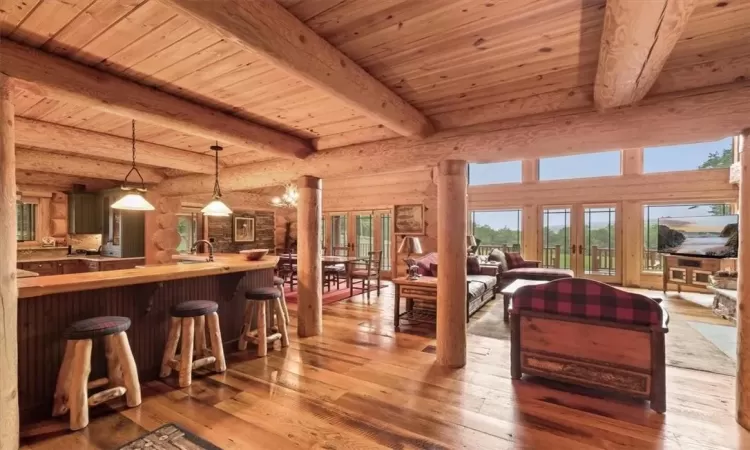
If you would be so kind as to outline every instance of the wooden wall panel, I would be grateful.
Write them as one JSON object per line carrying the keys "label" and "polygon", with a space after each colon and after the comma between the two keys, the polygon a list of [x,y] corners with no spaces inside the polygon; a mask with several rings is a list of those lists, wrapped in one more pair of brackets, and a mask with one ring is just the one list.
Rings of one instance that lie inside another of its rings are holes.
{"label": "wooden wall panel", "polygon": [[[62,333],[74,321],[97,316],[114,315],[129,317],[133,323],[127,333],[142,383],[157,379],[168,328],[169,310],[171,306],[186,300],[209,299],[219,302],[220,324],[225,347],[238,339],[241,329],[245,304],[244,291],[251,287],[272,286],[272,269],[244,273],[195,278],[173,281],[27,298],[19,301],[18,325],[19,343],[19,397],[22,420],[26,421],[50,415],[55,383],[65,344]],[[102,342],[96,341],[94,347],[91,380],[105,375],[106,365]]]}

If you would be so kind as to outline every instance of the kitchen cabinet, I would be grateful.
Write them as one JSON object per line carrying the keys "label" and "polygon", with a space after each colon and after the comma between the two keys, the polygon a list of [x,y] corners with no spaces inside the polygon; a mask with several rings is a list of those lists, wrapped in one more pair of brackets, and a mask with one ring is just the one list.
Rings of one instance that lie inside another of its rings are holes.
{"label": "kitchen cabinet", "polygon": [[17,268],[37,273],[41,276],[56,275],[58,272],[57,261],[39,261],[37,262],[18,262]]}
{"label": "kitchen cabinet", "polygon": [[101,209],[101,198],[97,193],[71,192],[68,195],[68,232],[72,234],[99,234],[102,232]]}
{"label": "kitchen cabinet", "polygon": [[69,274],[85,272],[86,271],[84,267],[83,262],[78,260],[69,260],[65,261],[57,261],[57,274]]}
{"label": "kitchen cabinet", "polygon": [[145,263],[145,259],[139,258],[137,259],[115,260],[83,260],[75,259],[50,261],[18,262],[17,268],[37,273],[42,276],[88,272],[106,271],[128,269],[134,268]]}

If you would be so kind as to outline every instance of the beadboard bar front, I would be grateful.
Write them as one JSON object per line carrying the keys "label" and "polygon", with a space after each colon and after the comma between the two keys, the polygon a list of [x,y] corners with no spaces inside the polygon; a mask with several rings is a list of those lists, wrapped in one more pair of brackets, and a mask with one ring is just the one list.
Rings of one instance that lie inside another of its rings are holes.
{"label": "beadboard bar front", "polygon": [[[216,301],[219,305],[220,326],[225,347],[239,339],[245,305],[244,292],[251,287],[273,286],[273,268],[260,268],[255,270],[162,281],[29,297],[20,300],[18,312],[19,374],[19,400],[22,423],[50,416],[57,374],[62,359],[65,342],[62,336],[65,328],[75,321],[91,317],[111,315],[130,317],[132,324],[127,333],[138,370],[141,383],[157,379],[168,330],[170,307],[183,301],[202,299]],[[102,341],[95,339],[92,355],[91,380],[106,376],[106,363]]]}

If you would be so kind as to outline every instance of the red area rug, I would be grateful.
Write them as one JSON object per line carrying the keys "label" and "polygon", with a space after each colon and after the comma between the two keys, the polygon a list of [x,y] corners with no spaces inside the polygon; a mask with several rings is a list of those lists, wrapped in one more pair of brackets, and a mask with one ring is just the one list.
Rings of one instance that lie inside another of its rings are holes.
{"label": "red area rug", "polygon": [[[323,305],[326,305],[350,298],[350,291],[348,286],[347,286],[337,290],[333,289],[327,292],[324,288],[322,302],[323,300]],[[290,291],[288,285],[285,285],[285,296],[287,303],[298,304],[298,291],[296,285],[294,291]],[[362,292],[355,287],[354,292],[354,297]],[[377,286],[373,285],[370,290],[371,291],[377,290]],[[381,285],[381,289],[386,287],[386,285]]]}

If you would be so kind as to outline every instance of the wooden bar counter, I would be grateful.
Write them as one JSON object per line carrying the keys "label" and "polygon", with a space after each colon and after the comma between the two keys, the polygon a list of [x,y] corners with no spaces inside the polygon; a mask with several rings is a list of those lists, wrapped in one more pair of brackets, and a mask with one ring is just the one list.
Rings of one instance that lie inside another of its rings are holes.
{"label": "wooden bar counter", "polygon": [[[206,299],[219,303],[219,319],[225,346],[237,340],[241,330],[245,304],[244,291],[250,287],[273,286],[273,271],[279,257],[267,256],[259,261],[247,261],[240,255],[220,254],[215,256],[215,262],[190,264],[170,264],[122,270],[18,279],[19,292],[18,321],[19,369],[19,399],[22,422],[50,416],[57,373],[62,359],[65,342],[62,336],[64,329],[75,321],[96,316],[115,315],[129,317],[133,323],[127,333],[142,383],[157,378],[168,330],[170,306],[188,300]],[[106,365],[102,342],[94,341],[91,380],[105,375]]]}

